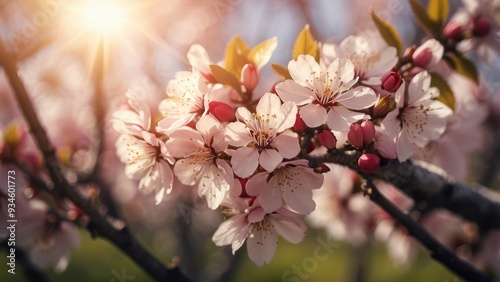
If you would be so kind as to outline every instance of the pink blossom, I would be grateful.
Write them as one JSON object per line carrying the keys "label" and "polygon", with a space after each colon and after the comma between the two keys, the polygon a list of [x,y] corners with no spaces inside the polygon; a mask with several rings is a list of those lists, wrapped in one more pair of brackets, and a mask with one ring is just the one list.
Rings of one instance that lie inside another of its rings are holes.
{"label": "pink blossom", "polygon": [[167,98],[162,101],[159,106],[159,109],[164,118],[158,122],[157,131],[166,134],[192,121],[195,121],[205,114],[208,109],[208,87],[202,80],[200,76],[197,72],[178,72],[173,80],[168,83],[167,90]]}
{"label": "pink blossom", "polygon": [[251,207],[227,220],[221,224],[212,237],[213,242],[218,246],[231,245],[233,254],[247,241],[247,252],[249,257],[256,265],[261,266],[270,262],[274,256],[278,243],[278,234],[290,242],[295,244],[301,242],[305,235],[306,227],[304,223],[298,218],[296,214],[284,208],[281,208],[271,213],[267,213],[258,204],[257,200]]}
{"label": "pink blossom", "polygon": [[18,244],[28,251],[31,262],[40,268],[54,267],[56,271],[60,272],[66,269],[69,259],[69,252],[80,245],[80,238],[75,226],[68,222],[62,221],[55,216],[48,213],[48,207],[44,202],[37,200],[30,200],[30,209],[19,221],[16,237]]}
{"label": "pink blossom", "polygon": [[435,39],[430,39],[416,49],[412,56],[413,61],[415,65],[421,68],[429,69],[437,65],[441,60],[443,56],[444,52],[444,47],[440,42]]}
{"label": "pink blossom", "polygon": [[363,113],[352,111],[369,108],[375,104],[377,98],[374,92],[371,88],[360,86],[353,88],[358,79],[355,75],[353,63],[346,59],[335,59],[329,66],[319,65],[311,55],[300,55],[295,62],[293,59],[288,66],[290,74],[293,79],[280,83],[275,87],[278,94],[283,101],[291,101],[302,107],[300,109],[300,114],[305,123],[310,127],[318,127],[326,122],[330,129],[338,131],[347,131],[352,123],[365,117]]}
{"label": "pink blossom", "polygon": [[227,147],[224,128],[221,123],[211,115],[206,115],[199,120],[196,125],[196,130],[188,127],[182,127],[176,130],[169,135],[169,139],[165,144],[174,157],[180,158],[175,164],[173,171],[182,184],[187,185],[198,185],[198,194],[205,197],[208,203],[209,208],[216,210],[223,200],[225,195],[234,184],[233,171],[226,161],[218,157],[218,154],[224,151]]}
{"label": "pink blossom", "polygon": [[146,102],[139,98],[139,96],[130,90],[126,92],[126,96],[128,99],[128,105],[132,108],[128,110],[120,110],[114,113],[112,123],[114,129],[118,132],[122,134],[127,134],[136,136],[140,136],[142,131],[149,131],[151,126],[151,113],[148,105]]}
{"label": "pink blossom", "polygon": [[398,60],[396,48],[388,46],[380,36],[352,35],[344,39],[338,46],[333,44],[323,44],[322,49],[322,59],[325,64],[328,64],[337,58],[345,58],[351,61],[354,66],[355,76],[359,77],[362,83],[369,85],[379,85],[381,77],[395,66]]}
{"label": "pink blossom", "polygon": [[157,138],[154,134],[142,130],[140,138],[126,134],[122,134],[118,139],[115,145],[117,150],[117,154],[121,162],[126,164],[125,173],[129,179],[140,180],[139,185],[139,190],[146,194],[150,193],[154,190],[155,194],[156,205],[161,202],[165,193],[168,194],[172,191],[173,175],[170,165],[174,163],[174,158],[170,155],[164,142]]}
{"label": "pink blossom", "polygon": [[268,213],[275,211],[282,207],[283,200],[292,210],[300,214],[309,214],[315,209],[315,203],[312,198],[312,189],[317,189],[321,187],[323,183],[323,175],[314,172],[314,170],[308,166],[308,160],[296,160],[282,163],[272,172],[262,172],[255,175],[248,181],[246,186],[248,195],[257,197],[263,209]]}
{"label": "pink blossom", "polygon": [[297,111],[295,104],[291,102],[285,102],[282,106],[278,96],[267,92],[260,100],[256,108],[256,113],[253,114],[245,108],[241,107],[237,109],[236,116],[238,121],[228,124],[226,128],[226,134],[230,145],[240,147],[232,153],[231,163],[235,174],[243,178],[253,175],[259,164],[267,171],[271,172],[281,163],[284,158],[289,159],[294,157],[299,153],[300,149],[298,138],[296,134],[289,130],[294,124]]}
{"label": "pink blossom", "polygon": [[408,99],[405,98],[405,84],[403,83],[397,92],[395,97],[397,108],[386,116],[381,125],[388,136],[395,139],[397,146],[397,152],[398,158],[401,162],[406,160],[411,157],[418,148],[423,148],[430,141],[437,140],[444,132],[446,128],[446,118],[451,115],[452,111],[447,106],[433,98],[439,95],[439,90],[430,86],[431,76],[425,71],[418,74],[412,79],[408,88]]}

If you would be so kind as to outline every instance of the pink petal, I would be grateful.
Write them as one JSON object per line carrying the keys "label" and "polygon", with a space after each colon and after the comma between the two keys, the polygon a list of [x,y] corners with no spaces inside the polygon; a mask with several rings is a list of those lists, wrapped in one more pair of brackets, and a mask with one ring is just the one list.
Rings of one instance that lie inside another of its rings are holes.
{"label": "pink petal", "polygon": [[256,174],[250,178],[246,184],[246,193],[251,196],[256,196],[260,194],[265,188],[267,184],[267,178],[269,174],[264,172],[262,172]]}
{"label": "pink petal", "polygon": [[307,126],[312,127],[317,127],[325,123],[325,122],[327,118],[327,112],[325,108],[317,104],[307,104],[300,109],[300,114]]}
{"label": "pink petal", "polygon": [[299,55],[296,61],[289,61],[288,67],[290,75],[295,82],[304,87],[313,88],[312,81],[314,81],[315,75],[319,75],[321,71],[319,64],[316,62],[315,58],[309,55]]}
{"label": "pink petal", "polygon": [[272,146],[275,147],[283,158],[290,159],[298,155],[300,151],[300,146],[298,138],[296,134],[291,131],[286,131],[281,134],[272,140]]}
{"label": "pink petal", "polygon": [[212,240],[217,246],[222,246],[231,244],[236,237],[240,232],[242,228],[243,228],[247,225],[246,220],[246,216],[243,214],[239,214],[223,222],[218,228],[213,235]]}
{"label": "pink petal", "polygon": [[377,100],[377,97],[375,93],[370,87],[359,86],[354,89],[345,93],[335,100],[348,108],[356,110],[366,109],[374,105]]}
{"label": "pink petal", "polygon": [[270,216],[270,220],[275,228],[276,232],[285,239],[290,242],[296,244],[302,241],[305,236],[305,231],[307,230],[301,226],[299,226],[294,223],[290,221],[284,220],[278,220],[273,217],[275,216]]}
{"label": "pink petal", "polygon": [[259,163],[266,171],[271,172],[282,162],[283,158],[279,152],[273,149],[265,149],[261,153],[260,152]]}
{"label": "pink petal", "polygon": [[249,132],[247,127],[244,123],[240,122],[231,122],[233,123],[229,123],[226,127],[226,136],[228,139],[229,144],[233,145],[234,146],[245,146],[252,141],[253,141],[253,139]]}
{"label": "pink petal", "polygon": [[290,101],[295,103],[298,105],[304,105],[313,101],[313,91],[307,88],[300,85],[296,82],[292,80],[288,80],[277,84],[275,88],[277,93],[282,100],[286,102]]}
{"label": "pink petal", "polygon": [[[312,195],[312,190],[306,187],[295,188],[297,189],[284,189],[283,198],[284,200],[290,208],[300,214],[306,215],[310,213],[315,210],[316,204],[312,198],[313,194]],[[307,185],[307,183],[302,183],[303,185]],[[294,184],[296,187],[297,183]]]}
{"label": "pink petal", "polygon": [[333,106],[328,113],[327,121],[327,125],[333,130],[340,131],[348,131],[351,124],[359,120],[364,118],[364,114],[348,110],[347,108],[340,106]]}
{"label": "pink petal", "polygon": [[248,147],[243,147],[236,150],[233,154],[231,160],[231,164],[233,168],[234,173],[238,176],[242,178],[246,178],[250,176],[254,173],[258,166],[259,162],[259,154],[257,149]]}
{"label": "pink petal", "polygon": [[247,250],[249,258],[253,261],[256,265],[261,266],[270,262],[274,255],[277,247],[278,241],[278,236],[276,232],[271,228],[269,231],[266,227],[264,230],[259,230],[254,228],[253,236],[249,236],[247,240]]}

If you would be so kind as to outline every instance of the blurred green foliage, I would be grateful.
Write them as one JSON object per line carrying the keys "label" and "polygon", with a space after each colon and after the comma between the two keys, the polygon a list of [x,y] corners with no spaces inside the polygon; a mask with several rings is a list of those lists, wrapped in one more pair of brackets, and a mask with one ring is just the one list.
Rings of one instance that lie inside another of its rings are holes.
{"label": "blurred green foliage", "polygon": [[[335,281],[351,281],[352,276],[356,269],[353,264],[356,256],[353,252],[351,247],[342,243],[331,243],[330,254],[322,247],[320,241],[327,242],[326,236],[322,233],[311,230],[303,243],[296,245],[290,244],[284,240],[280,241],[276,255],[269,265],[257,267],[244,255],[242,262],[236,270],[236,282],[252,282],[291,281],[308,281],[312,282]],[[87,282],[91,281],[120,282],[120,275],[127,275],[130,279],[124,281],[152,281],[152,279],[117,249],[106,241],[99,239],[93,240],[85,233],[81,233],[82,243],[80,248],[72,252],[68,268],[62,273],[58,274],[48,270],[47,275],[54,281]],[[438,263],[430,259],[426,251],[422,250],[414,261],[410,265],[396,266],[386,252],[384,244],[373,244],[367,253],[362,255],[366,262],[362,271],[365,281],[370,282],[382,281],[387,282],[395,281],[415,282],[419,281],[434,282],[457,282],[461,280]],[[6,268],[6,254],[3,250],[0,254],[0,262],[3,271],[0,275],[0,281],[13,282],[26,281],[20,268],[16,275],[8,274]],[[301,267],[301,274],[294,273],[294,267]],[[245,245],[238,252],[246,252]],[[315,252],[319,247],[321,250]]]}

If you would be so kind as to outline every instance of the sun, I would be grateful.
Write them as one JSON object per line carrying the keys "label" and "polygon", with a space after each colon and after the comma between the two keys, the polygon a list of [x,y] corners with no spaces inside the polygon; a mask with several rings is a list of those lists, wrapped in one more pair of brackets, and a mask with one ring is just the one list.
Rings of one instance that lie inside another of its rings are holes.
{"label": "sun", "polygon": [[118,5],[115,1],[103,1],[97,0],[95,1],[90,1],[84,6],[82,11],[83,21],[84,25],[96,32],[103,33],[109,33],[120,29],[124,25],[126,18],[125,11],[122,6]]}

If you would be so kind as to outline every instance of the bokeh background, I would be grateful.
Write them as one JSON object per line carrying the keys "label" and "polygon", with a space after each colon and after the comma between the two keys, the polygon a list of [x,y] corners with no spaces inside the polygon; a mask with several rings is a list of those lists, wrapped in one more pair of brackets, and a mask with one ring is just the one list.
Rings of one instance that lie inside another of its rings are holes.
{"label": "bokeh background", "polygon": [[[214,61],[223,59],[225,45],[233,35],[239,35],[252,46],[275,35],[280,43],[270,62],[286,65],[290,59],[294,40],[305,24],[310,24],[313,36],[319,41],[338,43],[348,35],[374,29],[369,14],[372,9],[395,25],[406,45],[421,40],[425,34],[417,29],[407,2],[398,0],[272,0],[137,0],[107,1],[124,16],[118,24],[113,23],[113,15],[84,10],[85,1],[71,0],[32,0],[14,1],[0,0],[0,33],[3,40],[19,55],[20,71],[32,95],[53,142],[80,156],[80,164],[83,168],[89,161],[85,153],[92,139],[91,130],[96,122],[92,115],[92,107],[84,94],[93,91],[92,76],[97,66],[103,70],[102,85],[107,112],[106,118],[123,103],[125,90],[133,89],[144,95],[153,106],[165,97],[165,87],[178,71],[191,69],[185,55],[191,44],[198,43],[204,46]],[[135,183],[126,179],[123,174],[123,167],[117,160],[113,146],[116,136],[107,123],[102,173],[109,188],[110,197],[116,201],[116,207],[111,206],[112,212],[126,219],[132,231],[148,249],[164,262],[180,261],[183,270],[198,281],[288,281],[351,281],[459,281],[456,276],[431,259],[425,250],[420,249],[416,258],[406,265],[391,260],[384,245],[373,241],[361,247],[354,247],[342,242],[331,242],[324,231],[311,229],[303,243],[294,246],[281,239],[276,255],[270,264],[260,268],[254,265],[247,257],[245,248],[240,249],[234,257],[228,248],[218,248],[210,240],[222,217],[188,194],[175,195],[158,206],[154,206],[152,196],[138,195]],[[68,267],[63,273],[48,270],[46,275],[55,281],[150,281],[149,277],[128,258],[108,242],[91,238],[88,232],[81,231],[81,248],[72,252]],[[23,122],[2,71],[0,81],[0,120],[3,126],[13,121]],[[260,93],[268,89],[279,79],[266,65],[260,86]],[[0,281],[25,281],[21,268],[14,277],[5,271],[0,272]],[[328,242],[327,259],[320,262],[314,255],[314,250],[324,245],[318,242]],[[91,26],[95,23],[102,24],[103,19],[111,20],[110,28],[105,34]],[[0,252],[1,270],[7,264],[3,248]],[[296,266],[302,267],[304,276],[300,277],[292,272]],[[461,2],[452,0],[450,14]],[[105,46],[103,56],[98,56],[101,45]]]}

